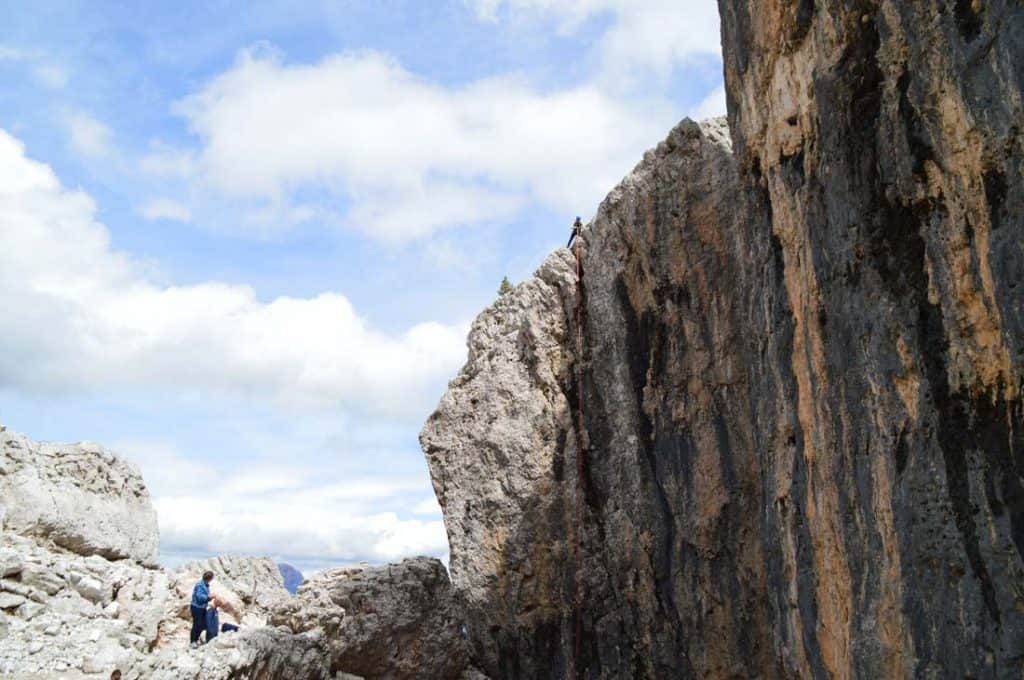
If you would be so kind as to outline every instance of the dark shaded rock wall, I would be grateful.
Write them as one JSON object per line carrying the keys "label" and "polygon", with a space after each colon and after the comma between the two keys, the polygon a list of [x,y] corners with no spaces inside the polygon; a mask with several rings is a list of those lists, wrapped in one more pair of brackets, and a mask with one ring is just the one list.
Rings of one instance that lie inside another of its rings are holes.
{"label": "dark shaded rock wall", "polygon": [[606,200],[583,235],[580,282],[566,251],[554,254],[539,274],[480,316],[470,339],[470,360],[423,431],[422,439],[452,542],[452,579],[467,605],[477,657],[492,677],[1020,677],[1024,671],[1024,196],[1022,135],[1024,75],[1024,6],[1017,0],[921,2],[720,0],[732,147],[721,123],[682,123]]}
{"label": "dark shaded rock wall", "polygon": [[[793,447],[763,439],[765,555],[773,604],[773,638],[780,672],[844,676],[1019,677],[1024,670],[1024,539],[1024,417],[1020,383],[1024,373],[1022,144],[1024,65],[1024,6],[1019,2],[749,2],[721,2],[730,116],[740,174],[766,192],[757,209],[768,217],[782,256],[786,312],[774,323],[792,335],[792,347],[776,356],[791,374],[786,400],[796,432]],[[787,583],[795,587],[796,607],[780,595]]]}

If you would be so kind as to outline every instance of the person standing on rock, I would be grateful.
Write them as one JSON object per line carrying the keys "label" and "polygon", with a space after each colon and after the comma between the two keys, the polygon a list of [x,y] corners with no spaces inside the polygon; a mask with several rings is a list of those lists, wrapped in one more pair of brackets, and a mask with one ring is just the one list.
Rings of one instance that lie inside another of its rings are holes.
{"label": "person standing on rock", "polygon": [[568,242],[566,247],[571,248],[574,241],[580,235],[583,225],[580,217],[576,216],[575,222],[572,226],[572,231]]}
{"label": "person standing on rock", "polygon": [[216,606],[216,599],[211,596],[209,585],[214,577],[213,571],[206,571],[199,582],[195,586],[192,593],[191,606],[192,626],[190,636],[190,644],[193,648],[198,646],[200,636],[207,627],[206,611],[208,606]]}

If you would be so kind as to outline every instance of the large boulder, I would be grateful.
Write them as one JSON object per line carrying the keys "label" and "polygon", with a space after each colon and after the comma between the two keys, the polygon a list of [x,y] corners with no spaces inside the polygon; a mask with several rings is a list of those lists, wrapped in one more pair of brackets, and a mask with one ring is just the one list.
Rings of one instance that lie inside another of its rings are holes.
{"label": "large boulder", "polygon": [[460,677],[469,665],[469,651],[464,629],[445,568],[436,558],[420,557],[381,567],[360,567],[328,570],[310,578],[299,589],[296,597],[282,604],[274,613],[271,622],[296,632],[321,635],[327,646],[331,671],[347,673],[367,678],[411,679],[416,678],[441,680]]}
{"label": "large boulder", "polygon": [[86,442],[71,444],[36,443],[14,432],[0,431],[0,517],[3,529],[48,540],[59,546],[83,555],[99,555],[112,559],[130,558],[148,566],[156,566],[158,551],[157,517],[148,492],[137,467],[98,445]]}
{"label": "large boulder", "polygon": [[129,663],[122,666],[124,680],[273,680],[279,678],[291,680],[325,680],[334,676],[329,670],[323,641],[317,635],[296,635],[274,628],[258,628],[220,635],[212,642],[194,650],[179,648],[161,650],[150,655],[133,657]]}

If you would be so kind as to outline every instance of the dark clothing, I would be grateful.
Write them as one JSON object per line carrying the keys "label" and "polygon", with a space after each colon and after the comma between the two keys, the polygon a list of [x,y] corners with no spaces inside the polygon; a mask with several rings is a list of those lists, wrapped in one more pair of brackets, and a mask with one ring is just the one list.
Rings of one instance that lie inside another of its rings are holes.
{"label": "dark clothing", "polygon": [[235,632],[239,630],[239,626],[228,623],[221,624],[221,633]]}
{"label": "dark clothing", "polygon": [[206,641],[209,642],[217,636],[219,632],[219,615],[217,610],[214,606],[206,610],[205,618],[206,630]]}
{"label": "dark clothing", "polygon": [[582,230],[583,226],[581,221],[578,217],[572,226],[572,231],[568,242],[566,247],[568,248],[571,247],[574,241],[580,234]]}
{"label": "dark clothing", "polygon": [[191,606],[192,626],[190,636],[190,643],[194,643],[198,642],[201,635],[206,629],[206,611],[205,607],[199,607]]}

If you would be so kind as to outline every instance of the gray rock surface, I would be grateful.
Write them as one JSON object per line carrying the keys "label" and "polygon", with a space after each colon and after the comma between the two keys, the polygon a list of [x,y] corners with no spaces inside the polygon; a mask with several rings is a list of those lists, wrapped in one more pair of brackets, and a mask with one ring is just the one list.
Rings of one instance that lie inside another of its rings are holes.
{"label": "gray rock surface", "polygon": [[[31,678],[106,679],[114,668],[121,669],[126,679],[199,680],[224,680],[240,678],[279,678],[320,679],[329,677],[327,643],[320,634],[298,634],[265,626],[270,607],[291,599],[266,565],[275,566],[266,558],[223,557],[171,571],[146,567],[129,560],[110,561],[97,555],[85,557],[30,537],[0,531],[0,556],[18,555],[23,569],[0,580],[0,678]],[[214,591],[236,606],[237,616],[222,610],[222,621],[242,620],[242,631],[219,635],[214,641],[195,650],[188,649],[188,596],[195,581],[192,569],[205,567],[220,568],[242,595],[215,581]],[[47,592],[25,581],[27,574],[49,575],[33,582],[47,584]],[[184,577],[190,585],[184,595],[177,586]],[[247,565],[252,567],[253,579],[244,577]]]}
{"label": "gray rock surface", "polygon": [[568,616],[568,603],[562,596],[570,585],[568,535],[573,526],[569,495],[564,487],[572,473],[565,451],[572,443],[569,364],[572,350],[567,323],[575,289],[575,264],[567,251],[560,251],[548,258],[535,277],[502,296],[473,323],[468,339],[468,362],[451,384],[421,436],[437,496],[444,510],[450,545],[452,578],[466,608],[466,619],[481,654],[495,668],[497,658],[530,657],[534,652],[518,642],[518,630],[529,631],[543,644],[556,643],[561,631],[548,629]]}
{"label": "gray rock surface", "polygon": [[1020,677],[1024,671],[1024,397],[1024,172],[1024,4],[1004,1],[800,2],[721,0],[731,144],[722,122],[682,123],[610,194],[582,235],[580,285],[566,250],[552,255],[538,276],[500,299],[474,323],[468,360],[421,436],[450,537],[453,584],[466,603],[475,655],[492,677]]}
{"label": "gray rock surface", "polygon": [[80,554],[96,554],[115,559],[130,558],[155,567],[158,548],[157,519],[149,495],[138,470],[134,465],[93,443],[55,444],[33,442],[20,434],[0,430],[0,517],[4,528],[21,534],[38,536]]}
{"label": "gray rock surface", "polygon": [[296,596],[280,605],[270,620],[298,634],[309,634],[322,638],[327,646],[331,672],[350,674],[369,679],[456,679],[469,669],[469,648],[444,566],[435,558],[420,557],[381,567],[359,567],[327,570],[308,579],[299,589]]}
{"label": "gray rock surface", "polygon": [[[5,503],[26,502],[0,530],[0,677],[16,679],[64,678],[71,680],[106,678],[117,667],[127,680],[325,679],[335,676],[334,664],[373,678],[456,678],[467,668],[468,645],[459,632],[448,576],[439,561],[424,558],[381,569],[356,569],[322,575],[304,599],[294,600],[285,589],[281,572],[270,558],[227,555],[189,563],[173,570],[151,567],[149,550],[138,549],[157,540],[148,493],[136,471],[94,445],[55,446],[36,444],[0,429],[6,445],[2,475]],[[240,624],[239,632],[225,633],[196,650],[189,649],[190,600],[193,587],[207,569],[216,574],[210,590],[219,603],[221,622]],[[294,630],[266,625],[276,609],[302,601],[303,607],[284,617]],[[134,534],[104,538],[99,531],[122,525]],[[68,496],[62,500],[40,501],[39,490]],[[27,482],[29,490],[13,488],[17,481]],[[116,502],[130,492],[129,500],[121,507]],[[141,512],[134,524],[128,514]]]}
{"label": "gray rock surface", "polygon": [[179,593],[189,593],[207,569],[216,575],[211,585],[211,594],[224,603],[229,620],[244,625],[264,625],[271,610],[289,597],[289,593],[285,590],[282,577],[275,563],[270,558],[233,555],[224,555],[185,564],[174,570],[174,583]]}

